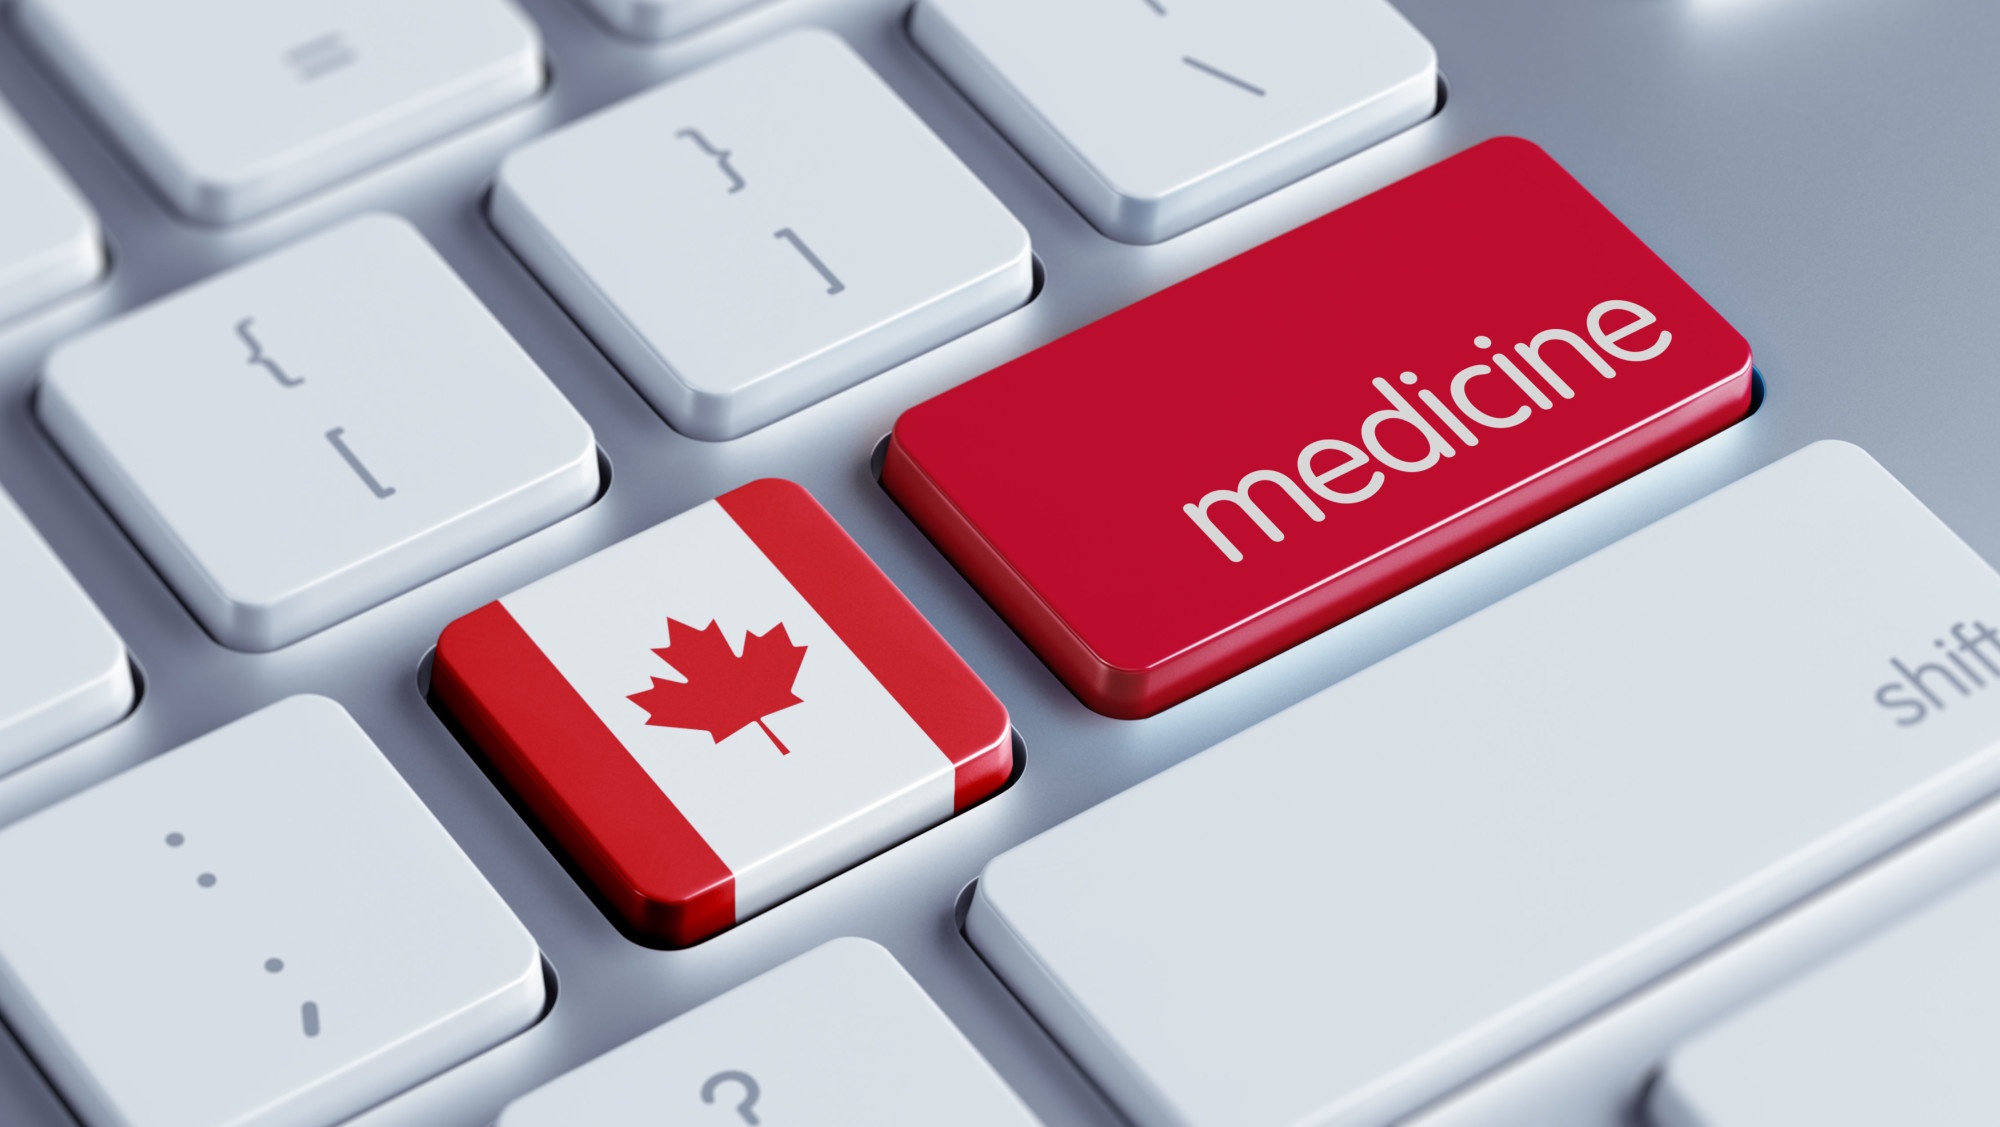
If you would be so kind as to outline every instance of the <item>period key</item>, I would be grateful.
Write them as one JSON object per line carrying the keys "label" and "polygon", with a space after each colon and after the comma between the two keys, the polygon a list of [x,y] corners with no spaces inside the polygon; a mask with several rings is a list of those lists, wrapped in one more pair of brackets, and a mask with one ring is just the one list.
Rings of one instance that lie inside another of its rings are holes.
{"label": "period key", "polygon": [[1499,542],[1738,421],[1752,405],[1752,353],[1743,336],[1546,153],[1526,140],[1504,137],[1478,145],[913,408],[897,421],[882,472],[885,488],[1082,701],[1108,716],[1135,718],[1161,711]]}

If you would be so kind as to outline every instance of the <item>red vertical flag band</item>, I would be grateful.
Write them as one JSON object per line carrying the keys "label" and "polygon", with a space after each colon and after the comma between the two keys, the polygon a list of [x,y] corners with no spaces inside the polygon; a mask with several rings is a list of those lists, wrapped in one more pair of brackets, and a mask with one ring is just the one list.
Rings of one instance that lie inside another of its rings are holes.
{"label": "red vertical flag band", "polygon": [[764,478],[717,498],[722,508],[823,619],[955,767],[955,809],[962,810],[997,791],[1013,771],[1011,728],[1006,708],[838,524],[802,487],[785,480]]}
{"label": "red vertical flag band", "polygon": [[679,946],[691,945],[736,923],[734,879],[728,868],[500,603],[493,602],[452,623],[440,637],[434,662],[433,693],[501,772],[623,923],[638,933]]}

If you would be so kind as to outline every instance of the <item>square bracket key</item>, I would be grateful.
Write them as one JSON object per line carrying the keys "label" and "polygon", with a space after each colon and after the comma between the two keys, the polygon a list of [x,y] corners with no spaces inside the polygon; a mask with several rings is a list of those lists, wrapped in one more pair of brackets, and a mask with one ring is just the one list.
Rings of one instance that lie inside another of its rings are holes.
{"label": "square bracket key", "polygon": [[225,645],[256,652],[285,646],[586,507],[600,488],[595,442],[589,426],[411,225],[377,214],[355,220],[164,299],[67,343],[51,357],[36,407],[43,424],[203,625]]}
{"label": "square bracket key", "polygon": [[517,151],[504,165],[492,195],[492,219],[505,238],[665,418],[682,433],[713,441],[741,436],[969,331],[1027,302],[1034,270],[1027,231],[843,41],[828,32],[792,33],[618,105]]}
{"label": "square bracket key", "polygon": [[1432,44],[1385,0],[919,0],[912,17],[911,32],[922,49],[1097,228],[1122,242],[1149,244],[1169,239],[1398,133],[1430,116],[1437,107],[1438,67]]}

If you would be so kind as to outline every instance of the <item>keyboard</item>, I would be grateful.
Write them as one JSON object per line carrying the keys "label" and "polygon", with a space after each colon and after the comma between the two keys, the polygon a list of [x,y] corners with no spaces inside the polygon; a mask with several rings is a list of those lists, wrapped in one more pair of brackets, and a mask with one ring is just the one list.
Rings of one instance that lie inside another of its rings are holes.
{"label": "keyboard", "polygon": [[1979,469],[1993,400],[1976,329],[1996,287],[1986,264],[1990,10],[1947,0],[1531,0],[1504,6],[1413,0],[17,0],[0,6],[0,1124],[42,1127],[867,1123],[1676,1127],[1991,1122],[2000,1111],[1978,1082],[1999,980],[1980,957],[2000,922],[2000,534]]}

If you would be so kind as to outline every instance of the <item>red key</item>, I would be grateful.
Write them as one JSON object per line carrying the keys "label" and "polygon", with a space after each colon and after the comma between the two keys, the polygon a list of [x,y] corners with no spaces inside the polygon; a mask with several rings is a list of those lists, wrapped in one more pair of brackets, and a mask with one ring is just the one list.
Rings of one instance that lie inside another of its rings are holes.
{"label": "red key", "polygon": [[885,488],[1082,701],[1112,717],[1140,718],[1181,701],[1721,430],[1748,413],[1752,395],[1752,352],[1743,337],[1538,146],[1505,137],[1481,144],[907,411],[896,425],[882,476]]}

